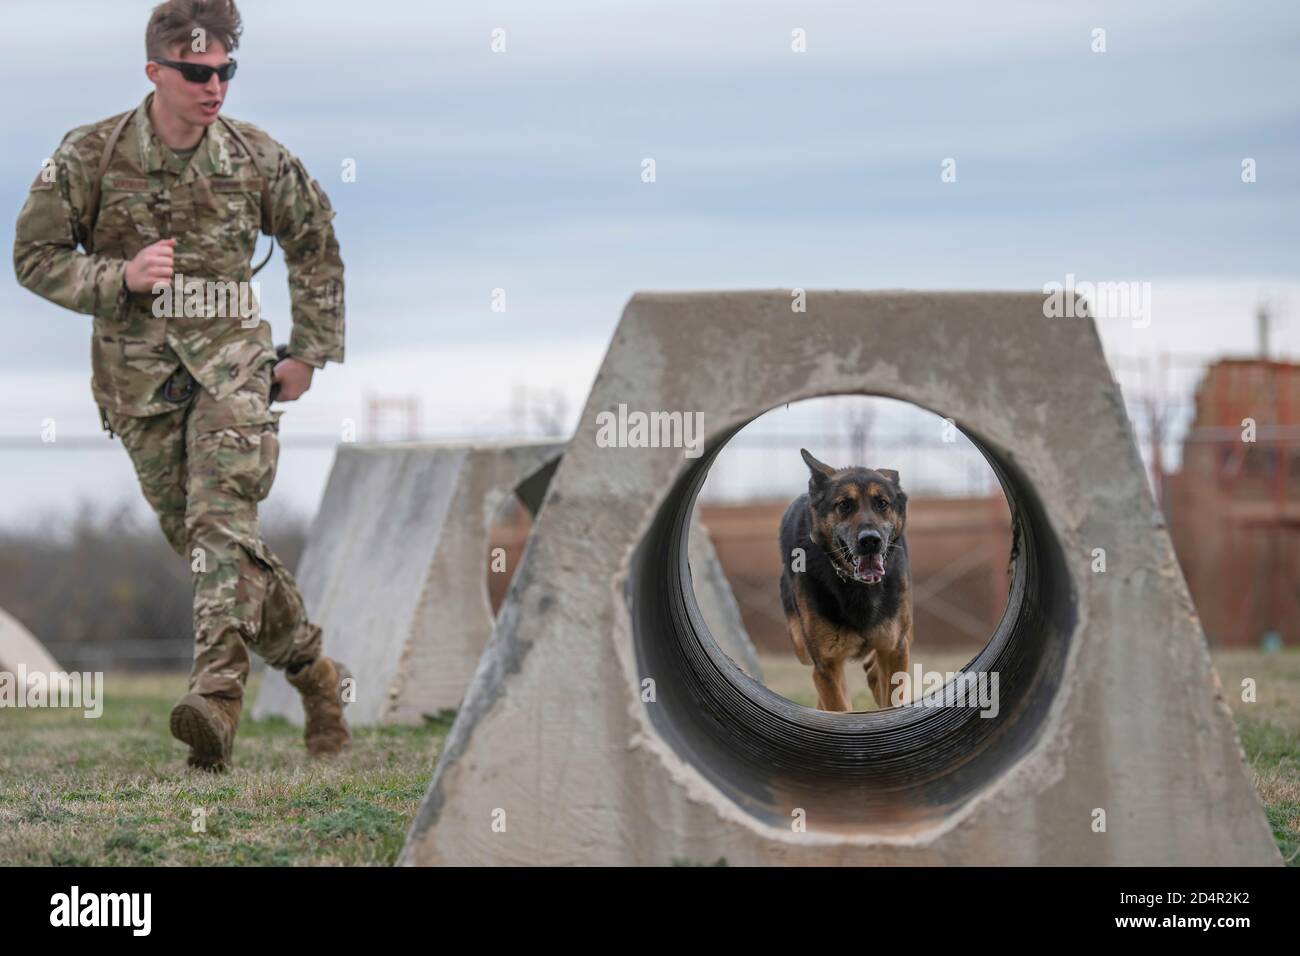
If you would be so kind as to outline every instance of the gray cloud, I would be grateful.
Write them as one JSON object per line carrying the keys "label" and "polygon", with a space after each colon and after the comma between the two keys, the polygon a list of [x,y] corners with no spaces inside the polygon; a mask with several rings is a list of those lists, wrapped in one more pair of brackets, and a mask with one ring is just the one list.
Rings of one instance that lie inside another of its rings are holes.
{"label": "gray cloud", "polygon": [[[794,285],[1034,287],[1063,274],[1293,276],[1300,211],[1300,71],[1294,59],[1300,16],[1293,4],[1185,3],[1007,4],[675,3],[612,8],[602,3],[460,5],[283,1],[245,5],[247,33],[229,111],[267,128],[303,158],[334,199],[349,277],[350,356],[435,343],[600,338],[634,289]],[[8,134],[0,159],[0,204],[15,214],[36,168],[67,128],[131,106],[147,91],[139,70],[146,3],[65,2],[7,3],[11,53],[0,65],[0,119]],[[31,298],[9,277],[0,283],[7,349],[0,350],[0,368],[83,367],[88,322]],[[268,315],[288,314],[281,268],[263,274]],[[487,313],[488,294],[499,285],[511,293],[511,325]],[[1260,182],[1244,188],[1236,172],[1246,154],[1259,160]],[[808,29],[809,54],[788,52],[791,28]],[[639,162],[649,155],[659,164],[656,185],[639,182]],[[506,28],[510,53],[488,52],[489,30]],[[957,158],[958,183],[939,183],[939,162]],[[1105,27],[1109,52],[1089,53],[1090,30]],[[339,181],[344,158],[358,162],[358,182]]]}

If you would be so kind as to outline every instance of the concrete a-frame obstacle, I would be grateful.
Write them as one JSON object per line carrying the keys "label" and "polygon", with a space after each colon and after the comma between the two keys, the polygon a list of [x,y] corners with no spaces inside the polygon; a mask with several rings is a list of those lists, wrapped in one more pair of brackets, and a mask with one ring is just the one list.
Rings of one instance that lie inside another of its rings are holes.
{"label": "concrete a-frame obstacle", "polygon": [[[308,612],[324,632],[324,652],[346,663],[356,679],[355,697],[345,713],[350,724],[420,723],[422,716],[458,706],[493,623],[485,582],[488,534],[495,514],[515,491],[534,514],[563,447],[551,442],[500,443],[340,445],[296,575]],[[255,719],[278,714],[298,724],[304,720],[299,696],[280,672],[267,668],[253,712]]]}
{"label": "concrete a-frame obstacle", "polygon": [[15,673],[21,668],[30,673],[42,673],[46,674],[61,673],[62,669],[39,641],[13,616],[0,608],[0,671]]}
{"label": "concrete a-frame obstacle", "polygon": [[[1120,397],[1090,319],[1045,319],[1041,295],[809,292],[806,314],[792,312],[790,293],[775,292],[637,295],[629,302],[476,675],[459,712],[400,859],[403,864],[667,864],[675,860],[816,864],[1273,864],[1279,861],[1167,534],[1150,494]],[[692,600],[681,540],[711,456],[744,424],[781,403],[829,394],[866,392],[901,398],[955,420],[997,471],[1014,515],[1017,549],[1008,613],[968,671],[999,673],[999,711],[987,719],[976,708],[917,706],[867,714],[829,715],[792,705],[730,666],[708,637]],[[601,447],[597,415],[622,405],[639,412],[703,412],[707,441],[704,457],[687,459],[679,447]],[[1096,548],[1105,549],[1106,572],[1091,570]]]}
{"label": "concrete a-frame obstacle", "polygon": [[[489,528],[504,503],[514,494],[535,517],[565,446],[549,441],[341,445],[296,576],[309,611],[324,632],[324,651],[349,665],[357,684],[346,715],[352,726],[421,722],[423,716],[459,706],[494,623],[486,582]],[[758,662],[706,535],[700,533],[692,559],[715,582],[708,597],[729,625],[721,641],[729,654],[756,675]],[[252,714],[256,719],[277,714],[299,724],[304,720],[299,696],[280,672],[267,668]]]}

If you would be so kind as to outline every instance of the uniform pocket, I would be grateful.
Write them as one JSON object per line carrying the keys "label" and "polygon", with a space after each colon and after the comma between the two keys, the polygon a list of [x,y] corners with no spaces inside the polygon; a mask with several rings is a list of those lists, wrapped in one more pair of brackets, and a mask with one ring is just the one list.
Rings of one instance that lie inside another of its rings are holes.
{"label": "uniform pocket", "polygon": [[117,176],[109,176],[104,179],[102,198],[95,233],[95,252],[131,258],[140,248],[160,239],[159,227],[153,211],[157,195],[161,190],[161,184],[153,185],[148,179]]}
{"label": "uniform pocket", "polygon": [[265,499],[271,490],[277,473],[280,448],[277,421],[268,423],[233,426],[194,435],[190,455],[191,474],[199,484],[198,494],[205,491],[232,496],[246,502],[256,503]]}
{"label": "uniform pocket", "polygon": [[264,362],[233,392],[217,401],[206,389],[200,389],[190,413],[188,423],[191,473],[202,487],[249,502],[261,502],[269,493],[276,475],[280,450],[279,421],[282,413],[270,409],[267,400],[271,376],[270,362]]}
{"label": "uniform pocket", "polygon": [[[241,250],[243,246],[255,244],[261,230],[262,218],[261,200],[262,190],[262,180],[254,178],[241,178],[229,179],[213,178],[202,182],[208,187],[200,202],[224,225],[222,230],[229,244],[229,237],[238,237]],[[196,183],[196,204],[200,201],[198,190],[201,184]]]}
{"label": "uniform pocket", "polygon": [[258,495],[257,500],[263,500],[271,491],[278,469],[278,462],[280,454],[279,423],[279,414],[276,412],[274,421],[262,427],[261,453],[261,470],[257,489]]}

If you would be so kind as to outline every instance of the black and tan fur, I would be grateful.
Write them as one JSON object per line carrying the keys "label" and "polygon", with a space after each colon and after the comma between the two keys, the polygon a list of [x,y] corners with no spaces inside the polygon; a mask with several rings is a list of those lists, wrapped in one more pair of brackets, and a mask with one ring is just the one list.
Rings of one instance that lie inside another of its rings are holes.
{"label": "black and tan fur", "polygon": [[891,707],[892,676],[908,672],[913,631],[909,565],[905,535],[907,496],[902,492],[897,471],[856,467],[834,469],[800,449],[810,472],[809,491],[792,501],[781,522],[779,538],[783,567],[780,590],[789,633],[800,661],[812,665],[819,710],[845,712],[851,708],[844,681],[844,664],[861,660],[878,707]]}

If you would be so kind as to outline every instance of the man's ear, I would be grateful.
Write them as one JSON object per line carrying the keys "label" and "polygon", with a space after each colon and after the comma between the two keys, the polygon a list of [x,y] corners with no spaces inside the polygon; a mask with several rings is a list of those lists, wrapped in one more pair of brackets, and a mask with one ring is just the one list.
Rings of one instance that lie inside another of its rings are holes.
{"label": "man's ear", "polygon": [[800,452],[803,459],[810,470],[809,492],[812,497],[819,497],[828,485],[834,473],[834,469],[814,457],[805,449],[800,448]]}
{"label": "man's ear", "polygon": [[145,73],[147,78],[152,84],[157,85],[159,81],[159,75],[162,68],[160,65],[152,62],[146,62],[145,67]]}

